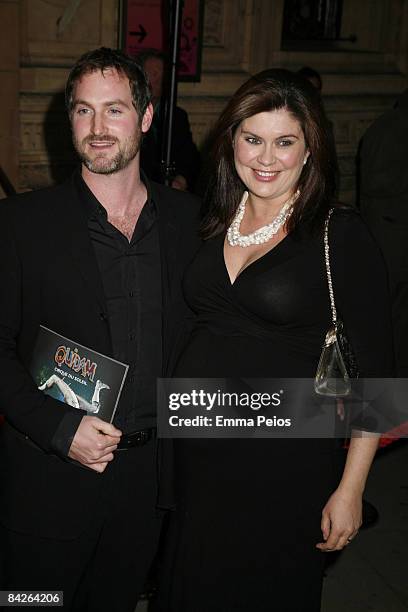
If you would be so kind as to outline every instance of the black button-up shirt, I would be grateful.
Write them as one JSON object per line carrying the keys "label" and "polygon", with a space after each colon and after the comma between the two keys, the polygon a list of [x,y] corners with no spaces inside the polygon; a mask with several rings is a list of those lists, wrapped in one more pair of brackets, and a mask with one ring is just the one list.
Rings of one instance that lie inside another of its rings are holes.
{"label": "black button-up shirt", "polygon": [[148,191],[148,198],[142,210],[130,241],[108,221],[107,211],[96,198],[78,173],[75,178],[79,197],[85,208],[90,238],[94,249],[103,285],[107,310],[107,320],[110,330],[114,358],[130,366],[113,423],[126,433],[154,426],[156,422],[156,378],[161,375],[162,361],[162,310],[161,265],[157,208]]}

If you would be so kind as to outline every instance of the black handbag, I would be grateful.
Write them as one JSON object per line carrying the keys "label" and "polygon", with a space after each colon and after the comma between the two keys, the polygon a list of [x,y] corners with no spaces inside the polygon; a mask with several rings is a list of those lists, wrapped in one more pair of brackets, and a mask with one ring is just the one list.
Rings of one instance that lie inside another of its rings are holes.
{"label": "black handbag", "polygon": [[330,255],[328,235],[329,222],[334,209],[330,209],[325,222],[324,237],[325,261],[332,316],[332,325],[326,334],[324,343],[315,376],[314,387],[317,394],[332,397],[344,397],[350,394],[351,390],[351,379],[359,377],[359,373],[357,363],[354,352],[345,332],[343,322],[338,318],[335,304],[333,286],[330,265]]}

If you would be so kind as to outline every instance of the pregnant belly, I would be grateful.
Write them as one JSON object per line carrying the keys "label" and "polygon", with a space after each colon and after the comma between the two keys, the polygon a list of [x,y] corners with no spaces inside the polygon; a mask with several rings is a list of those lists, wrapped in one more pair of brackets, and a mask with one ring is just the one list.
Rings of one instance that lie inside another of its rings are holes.
{"label": "pregnant belly", "polygon": [[314,377],[319,355],[307,354],[301,350],[297,351],[292,345],[288,347],[282,339],[265,339],[247,335],[237,336],[231,336],[216,334],[206,329],[199,329],[193,333],[186,348],[178,360],[173,376],[180,378],[201,377],[238,377],[255,378],[259,377],[278,378],[303,378]]}

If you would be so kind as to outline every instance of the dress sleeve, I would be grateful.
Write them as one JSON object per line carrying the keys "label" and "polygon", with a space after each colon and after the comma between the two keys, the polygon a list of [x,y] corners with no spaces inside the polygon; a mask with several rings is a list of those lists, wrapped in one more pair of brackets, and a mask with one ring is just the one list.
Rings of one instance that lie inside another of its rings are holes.
{"label": "dress sleeve", "polygon": [[330,258],[336,307],[343,322],[347,336],[355,353],[361,377],[382,378],[391,378],[394,374],[394,360],[391,319],[391,310],[386,269],[381,252],[358,213],[351,209],[347,211],[337,210],[332,216],[329,229]]}

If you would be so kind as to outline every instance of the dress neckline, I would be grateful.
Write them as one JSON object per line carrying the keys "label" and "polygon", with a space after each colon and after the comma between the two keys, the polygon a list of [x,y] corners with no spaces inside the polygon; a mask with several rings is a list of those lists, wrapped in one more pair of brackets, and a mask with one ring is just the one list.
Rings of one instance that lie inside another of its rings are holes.
{"label": "dress neckline", "polygon": [[221,253],[223,266],[229,286],[233,288],[240,279],[243,274],[248,270],[254,268],[258,264],[264,261],[266,257],[278,250],[279,252],[281,249],[281,245],[285,245],[289,240],[291,238],[291,234],[286,234],[286,236],[281,240],[274,246],[273,246],[267,251],[241,269],[238,274],[232,282],[227,266],[225,259],[225,235],[222,235],[221,246]]}

